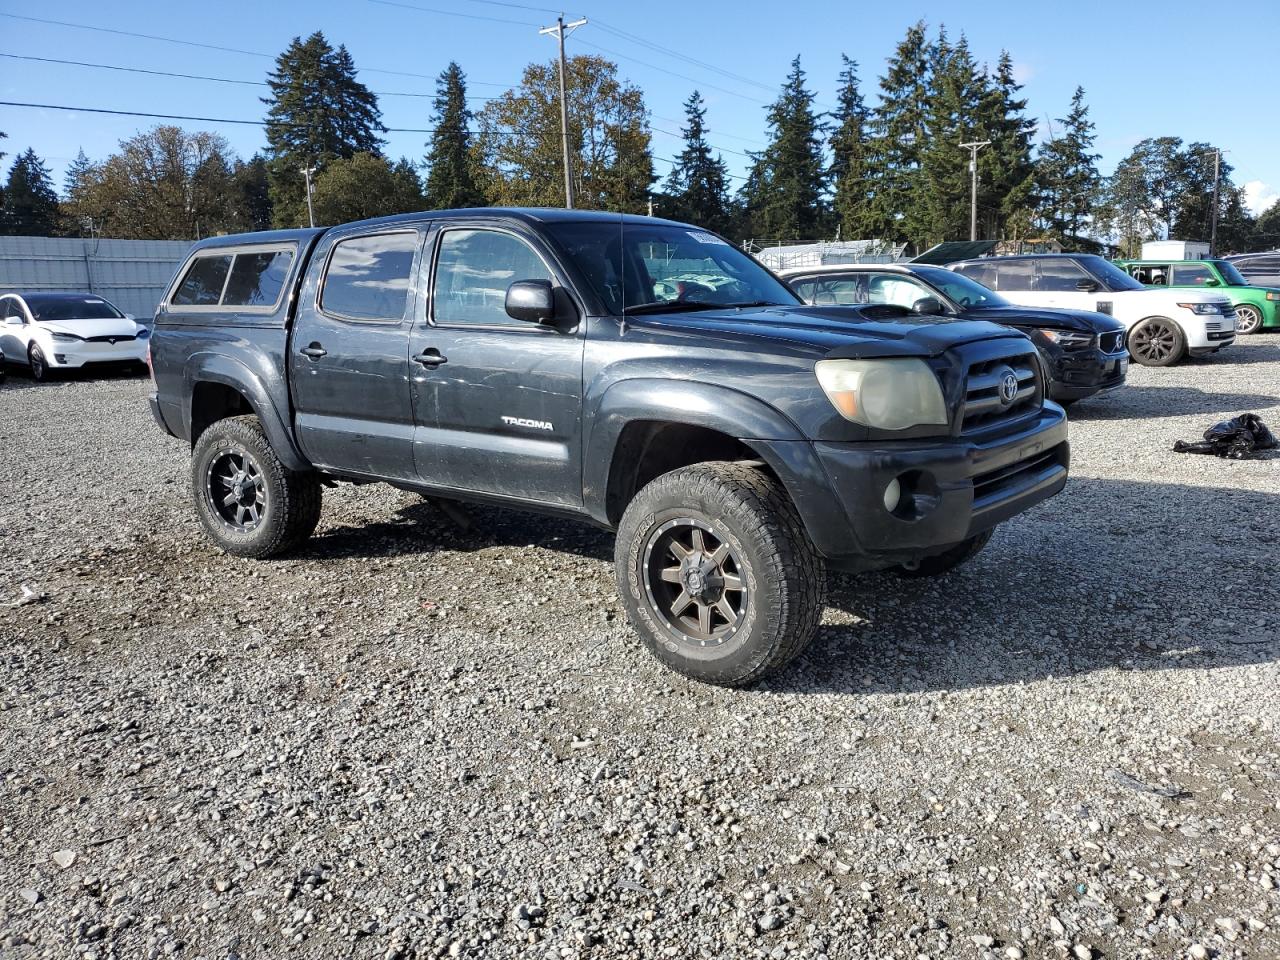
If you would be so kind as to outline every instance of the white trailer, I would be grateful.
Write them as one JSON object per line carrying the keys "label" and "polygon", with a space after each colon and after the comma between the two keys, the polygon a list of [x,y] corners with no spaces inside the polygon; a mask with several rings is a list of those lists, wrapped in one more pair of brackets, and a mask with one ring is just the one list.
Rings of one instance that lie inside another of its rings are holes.
{"label": "white trailer", "polygon": [[1171,240],[1149,241],[1142,243],[1142,260],[1166,260],[1173,261],[1205,259],[1209,257],[1210,247],[1207,242]]}

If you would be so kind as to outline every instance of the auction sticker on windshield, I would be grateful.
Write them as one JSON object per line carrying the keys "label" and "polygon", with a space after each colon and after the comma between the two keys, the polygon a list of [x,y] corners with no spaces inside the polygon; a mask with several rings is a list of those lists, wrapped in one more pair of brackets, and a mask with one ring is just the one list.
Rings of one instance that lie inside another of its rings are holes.
{"label": "auction sticker on windshield", "polygon": [[698,231],[687,231],[688,235],[698,242],[705,244],[711,244],[728,245],[725,241],[718,237],[709,233]]}

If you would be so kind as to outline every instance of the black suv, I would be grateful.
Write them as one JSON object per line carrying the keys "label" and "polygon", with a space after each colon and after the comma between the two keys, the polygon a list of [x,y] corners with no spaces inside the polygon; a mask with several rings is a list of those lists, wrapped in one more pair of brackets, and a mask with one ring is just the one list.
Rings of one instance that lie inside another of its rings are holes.
{"label": "black suv", "polygon": [[317,526],[324,484],[381,481],[443,501],[477,501],[572,517],[617,531],[616,572],[621,598],[638,635],[659,659],[689,676],[726,685],[749,683],[786,664],[809,642],[822,612],[826,569],[892,568],[909,577],[941,574],[982,550],[996,525],[1059,492],[1068,478],[1067,428],[1062,408],[1047,402],[1033,344],[1009,327],[946,316],[921,316],[897,307],[809,307],[755,261],[707,230],[663,220],[577,211],[476,209],[415,214],[327,228],[212,238],[194,246],[157,309],[151,352],[156,388],[151,411],[162,428],[192,444],[191,490],[196,511],[210,539],[231,554],[262,558],[300,547]]}
{"label": "black suv", "polygon": [[1049,397],[1065,405],[1124,385],[1128,367],[1124,325],[1111,317],[1097,312],[1016,306],[970,278],[936,266],[913,264],[847,264],[790,268],[780,274],[808,304],[825,305],[898,304],[920,314],[937,314],[992,321],[1013,327],[1028,334],[1037,347],[1050,375]]}

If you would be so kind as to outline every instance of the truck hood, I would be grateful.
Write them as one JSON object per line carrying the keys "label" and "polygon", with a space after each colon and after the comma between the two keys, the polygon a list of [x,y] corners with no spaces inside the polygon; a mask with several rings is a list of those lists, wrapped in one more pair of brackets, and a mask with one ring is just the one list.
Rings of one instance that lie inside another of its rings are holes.
{"label": "truck hood", "polygon": [[1014,336],[1009,329],[990,322],[942,316],[919,315],[897,309],[798,305],[756,308],[720,308],[712,310],[634,316],[626,318],[628,326],[693,334],[706,338],[750,339],[804,346],[825,354],[846,358],[905,356],[933,356],[962,343]]}
{"label": "truck hood", "polygon": [[970,315],[995,322],[1017,326],[1046,327],[1095,333],[1116,332],[1125,329],[1125,325],[1105,314],[1095,312],[1055,308],[1028,307],[1010,305],[975,308],[966,308]]}
{"label": "truck hood", "polygon": [[66,333],[83,338],[106,336],[133,337],[137,335],[139,327],[135,321],[123,317],[119,318],[75,319],[65,319],[45,321],[37,321],[36,328],[49,331]]}

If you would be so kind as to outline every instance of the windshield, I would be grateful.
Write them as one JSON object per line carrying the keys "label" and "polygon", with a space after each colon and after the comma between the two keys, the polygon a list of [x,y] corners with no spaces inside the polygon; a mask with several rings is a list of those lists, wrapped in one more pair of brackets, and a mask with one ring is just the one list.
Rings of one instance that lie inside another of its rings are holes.
{"label": "windshield", "polygon": [[947,297],[962,307],[972,309],[1009,306],[1009,302],[998,294],[974,280],[962,274],[934,266],[912,266],[912,272],[943,292]]}
{"label": "windshield", "polygon": [[1222,260],[1215,260],[1211,263],[1216,266],[1226,284],[1230,286],[1242,286],[1250,284],[1231,262]]}
{"label": "windshield", "polygon": [[1147,288],[1124,270],[1102,257],[1094,255],[1081,255],[1076,258],[1077,262],[1114,292],[1137,290],[1144,290]]}
{"label": "windshield", "polygon": [[546,229],[613,314],[760,305],[799,305],[798,297],[758,263],[717,236],[691,227],[593,221],[548,224]]}
{"label": "windshield", "polygon": [[32,316],[36,321],[59,321],[75,319],[118,319],[124,316],[115,307],[103,299],[94,297],[60,297],[28,297],[26,301]]}

